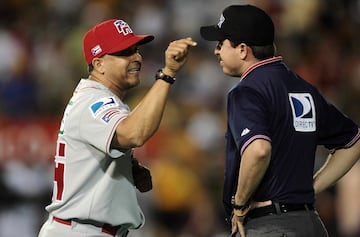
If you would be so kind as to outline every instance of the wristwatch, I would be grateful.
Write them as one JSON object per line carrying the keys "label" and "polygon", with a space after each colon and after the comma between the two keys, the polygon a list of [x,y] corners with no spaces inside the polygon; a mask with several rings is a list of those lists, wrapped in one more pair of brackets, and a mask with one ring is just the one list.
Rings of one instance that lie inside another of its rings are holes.
{"label": "wristwatch", "polygon": [[244,218],[249,211],[250,210],[250,206],[249,206],[248,202],[244,205],[236,205],[234,201],[232,204],[233,210],[233,214],[238,217]]}
{"label": "wristwatch", "polygon": [[165,81],[166,82],[172,84],[175,82],[176,78],[174,77],[169,76],[163,73],[162,69],[160,69],[156,72],[155,76],[155,80],[156,80],[160,79]]}
{"label": "wristwatch", "polygon": [[237,210],[242,211],[246,210],[248,207],[248,205],[239,205],[233,204],[232,207],[233,205],[233,209]]}
{"label": "wristwatch", "polygon": [[237,210],[242,211],[246,210],[249,206],[249,202],[247,202],[243,205],[237,205],[235,202],[235,198],[236,197],[232,196],[231,202],[233,209]]}

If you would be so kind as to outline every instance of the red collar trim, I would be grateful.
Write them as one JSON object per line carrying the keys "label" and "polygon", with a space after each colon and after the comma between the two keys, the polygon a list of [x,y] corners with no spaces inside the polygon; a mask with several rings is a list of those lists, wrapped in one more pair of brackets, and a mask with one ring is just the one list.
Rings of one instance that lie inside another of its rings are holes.
{"label": "red collar trim", "polygon": [[250,72],[259,67],[263,65],[264,65],[275,62],[281,61],[283,60],[282,56],[276,56],[278,57],[274,57],[260,61],[254,64],[245,70],[245,71],[240,78],[240,81],[246,77]]}

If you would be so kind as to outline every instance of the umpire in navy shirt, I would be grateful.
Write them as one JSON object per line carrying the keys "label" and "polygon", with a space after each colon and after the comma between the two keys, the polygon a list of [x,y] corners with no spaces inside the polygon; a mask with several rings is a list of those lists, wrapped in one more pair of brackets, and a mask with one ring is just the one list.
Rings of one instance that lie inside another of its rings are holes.
{"label": "umpire in navy shirt", "polygon": [[[230,223],[232,236],[253,237],[262,236],[289,236],[316,237],[329,236],[318,214],[314,208],[315,195],[332,185],[351,169],[360,157],[360,131],[358,126],[324,98],[317,89],[289,69],[280,56],[275,57],[274,32],[274,25],[271,19],[263,10],[251,5],[234,5],[228,7],[222,12],[219,22],[215,25],[201,27],[200,34],[206,40],[218,42],[214,52],[224,73],[230,76],[240,78],[239,82],[229,91],[227,101],[226,159],[223,201]],[[318,145],[324,145],[329,151],[328,160],[315,175],[313,174],[316,149]]]}

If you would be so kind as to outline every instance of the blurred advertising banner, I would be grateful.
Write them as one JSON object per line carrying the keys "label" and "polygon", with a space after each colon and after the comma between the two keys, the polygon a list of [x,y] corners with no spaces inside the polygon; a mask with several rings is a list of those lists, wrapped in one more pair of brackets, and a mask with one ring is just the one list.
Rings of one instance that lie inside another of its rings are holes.
{"label": "blurred advertising banner", "polygon": [[45,160],[53,161],[56,145],[56,141],[61,118],[43,118],[39,117],[37,118],[0,118],[0,162],[2,162],[11,159],[18,159],[26,161]]}

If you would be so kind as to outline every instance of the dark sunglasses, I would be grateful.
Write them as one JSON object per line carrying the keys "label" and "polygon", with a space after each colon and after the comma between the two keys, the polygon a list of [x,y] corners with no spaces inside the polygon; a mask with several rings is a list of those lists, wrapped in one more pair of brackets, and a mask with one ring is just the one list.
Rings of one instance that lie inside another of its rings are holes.
{"label": "dark sunglasses", "polygon": [[[218,50],[222,50],[221,49],[223,45],[224,40],[221,40],[220,42],[219,40],[216,46],[217,51]],[[233,48],[237,47],[240,43],[235,43],[231,41],[230,42],[230,43]]]}
{"label": "dark sunglasses", "polygon": [[219,40],[216,46],[216,48],[217,50],[221,50],[224,40],[220,41]]}
{"label": "dark sunglasses", "polygon": [[133,46],[131,47],[130,47],[121,51],[109,54],[109,55],[116,56],[121,56],[125,57],[130,56],[136,53],[139,53],[139,47],[137,46]]}

